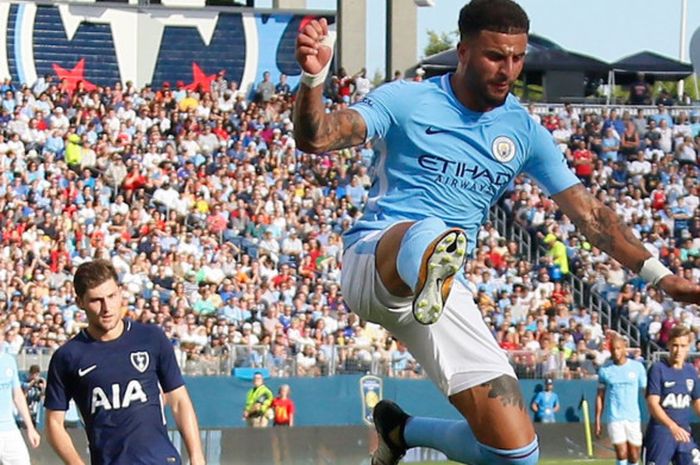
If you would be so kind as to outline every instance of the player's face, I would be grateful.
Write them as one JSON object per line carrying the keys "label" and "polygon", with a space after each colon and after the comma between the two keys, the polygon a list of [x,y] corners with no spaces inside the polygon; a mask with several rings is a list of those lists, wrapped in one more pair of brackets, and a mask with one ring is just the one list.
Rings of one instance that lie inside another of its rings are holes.
{"label": "player's face", "polygon": [[626,359],[627,347],[624,341],[617,340],[612,344],[611,355],[614,363],[619,364],[623,363]]}
{"label": "player's face", "polygon": [[669,361],[672,366],[682,366],[686,359],[689,351],[690,346],[690,342],[688,336],[681,336],[670,340],[668,343],[669,355]]}
{"label": "player's face", "polygon": [[98,286],[88,290],[83,296],[78,298],[78,304],[87,314],[89,328],[93,336],[101,336],[109,333],[117,328],[121,321],[121,291],[118,285],[112,278]]}
{"label": "player's face", "polygon": [[466,38],[460,42],[458,49],[460,65],[464,66],[465,85],[470,93],[484,109],[491,108],[503,104],[511,88],[523,69],[527,40],[527,34],[508,34],[489,31],[482,31],[473,38]]}

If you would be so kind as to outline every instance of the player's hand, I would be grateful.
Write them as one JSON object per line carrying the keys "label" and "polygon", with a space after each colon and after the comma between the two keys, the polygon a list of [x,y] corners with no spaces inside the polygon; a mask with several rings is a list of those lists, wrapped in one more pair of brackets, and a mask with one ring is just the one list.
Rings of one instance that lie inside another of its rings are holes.
{"label": "player's hand", "polygon": [[659,287],[676,301],[681,302],[697,304],[700,304],[700,285],[675,275],[670,275],[663,278],[659,284]]}
{"label": "player's hand", "polygon": [[691,438],[690,433],[681,427],[676,424],[670,428],[672,434],[675,440],[682,443],[686,443],[690,442]]}
{"label": "player's hand", "polygon": [[204,454],[199,454],[199,455],[190,459],[190,465],[206,465],[206,461],[203,455]]}
{"label": "player's hand", "polygon": [[601,436],[602,429],[601,427],[601,423],[599,422],[595,422],[595,436],[598,438],[602,437]]}
{"label": "player's hand", "polygon": [[296,59],[304,72],[314,75],[320,73],[330,60],[332,55],[332,49],[326,45],[321,45],[321,40],[328,36],[328,25],[325,17],[318,20],[312,20],[301,30],[297,36],[296,45]]}
{"label": "player's hand", "polygon": [[32,448],[37,448],[40,444],[41,440],[41,436],[40,435],[34,427],[30,427],[29,429],[28,427],[27,434],[29,443]]}

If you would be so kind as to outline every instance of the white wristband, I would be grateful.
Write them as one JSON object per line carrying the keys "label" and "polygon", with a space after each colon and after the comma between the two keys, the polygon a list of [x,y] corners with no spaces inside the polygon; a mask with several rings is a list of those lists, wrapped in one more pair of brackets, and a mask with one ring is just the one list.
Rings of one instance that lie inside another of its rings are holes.
{"label": "white wristband", "polygon": [[665,277],[672,274],[674,274],[657,259],[653,257],[649,257],[644,263],[643,266],[638,274],[641,278],[655,286]]}
{"label": "white wristband", "polygon": [[332,60],[335,40],[335,33],[329,31],[329,35],[323,37],[319,44],[329,47],[331,52],[328,62],[320,72],[316,74],[309,74],[303,71],[301,75],[301,83],[310,88],[314,88],[325,83]]}

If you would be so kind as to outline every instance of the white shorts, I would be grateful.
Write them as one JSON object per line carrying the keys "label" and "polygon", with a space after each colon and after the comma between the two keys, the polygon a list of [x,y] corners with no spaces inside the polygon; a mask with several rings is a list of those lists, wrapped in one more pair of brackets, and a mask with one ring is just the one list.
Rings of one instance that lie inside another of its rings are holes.
{"label": "white shorts", "polygon": [[6,431],[0,432],[0,464],[5,465],[30,465],[30,460],[28,450],[23,437],[19,430],[17,429],[10,431]]}
{"label": "white shorts", "polygon": [[379,324],[406,345],[409,351],[439,388],[448,396],[487,382],[504,374],[517,378],[504,351],[500,347],[484,322],[471,293],[459,279],[455,279],[442,315],[436,324],[426,326],[417,322],[412,313],[412,298],[400,298],[389,295],[375,270],[375,249],[384,231],[375,231],[358,241],[345,251],[341,279],[341,287],[345,301],[351,310],[365,320]]}
{"label": "white shorts", "polygon": [[639,421],[631,421],[624,420],[620,421],[616,421],[608,423],[607,428],[609,437],[613,445],[628,443],[637,446],[641,446],[643,437],[642,438],[641,425]]}

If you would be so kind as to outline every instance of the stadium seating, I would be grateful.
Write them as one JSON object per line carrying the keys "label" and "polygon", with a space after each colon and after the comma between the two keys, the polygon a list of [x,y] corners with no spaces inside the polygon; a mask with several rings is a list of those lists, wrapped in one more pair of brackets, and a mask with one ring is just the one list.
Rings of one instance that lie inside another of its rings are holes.
{"label": "stadium seating", "polygon": [[[357,216],[369,188],[373,148],[366,146],[315,156],[295,150],[291,120],[292,96],[280,94],[267,102],[249,99],[224,81],[215,81],[211,94],[179,89],[98,89],[98,102],[88,94],[70,93],[54,81],[26,89],[6,81],[0,88],[4,112],[0,118],[0,224],[3,258],[0,262],[0,305],[6,350],[17,355],[21,366],[37,363],[45,369],[51,352],[85,325],[85,317],[76,306],[70,290],[71,272],[91,256],[111,258],[124,285],[124,312],[134,320],[161,325],[173,344],[185,374],[239,374],[264,369],[274,376],[370,373],[409,378],[424,376],[420,367],[399,343],[378,326],[361,320],[347,310],[338,286],[342,260],[340,237]],[[662,348],[672,321],[682,321],[698,331],[698,308],[673,304],[651,290],[586,241],[533,183],[518,177],[493,213],[497,220],[482,227],[478,249],[465,270],[481,312],[521,377],[592,377],[609,356],[610,329],[619,329],[618,321],[632,321],[644,347],[632,350],[638,358],[652,342]],[[667,265],[697,281],[700,277],[700,221],[697,155],[700,145],[698,117],[673,127],[670,152],[663,151],[669,131],[647,130],[647,121],[632,119],[644,145],[626,155],[607,157],[601,137],[604,128],[625,125],[604,111],[566,108],[532,114],[553,132],[574,170],[580,165],[579,141],[591,147],[592,174],[578,170],[595,193],[626,219]],[[329,110],[343,107],[338,79],[330,79],[327,93]],[[594,293],[610,305],[610,319],[603,318],[584,293]],[[48,39],[56,18],[44,16],[41,6],[36,18]],[[155,70],[161,81],[167,80],[168,68]],[[84,37],[104,32],[96,24]],[[525,230],[520,236],[511,234],[515,227]],[[38,121],[36,111],[46,110]]]}

